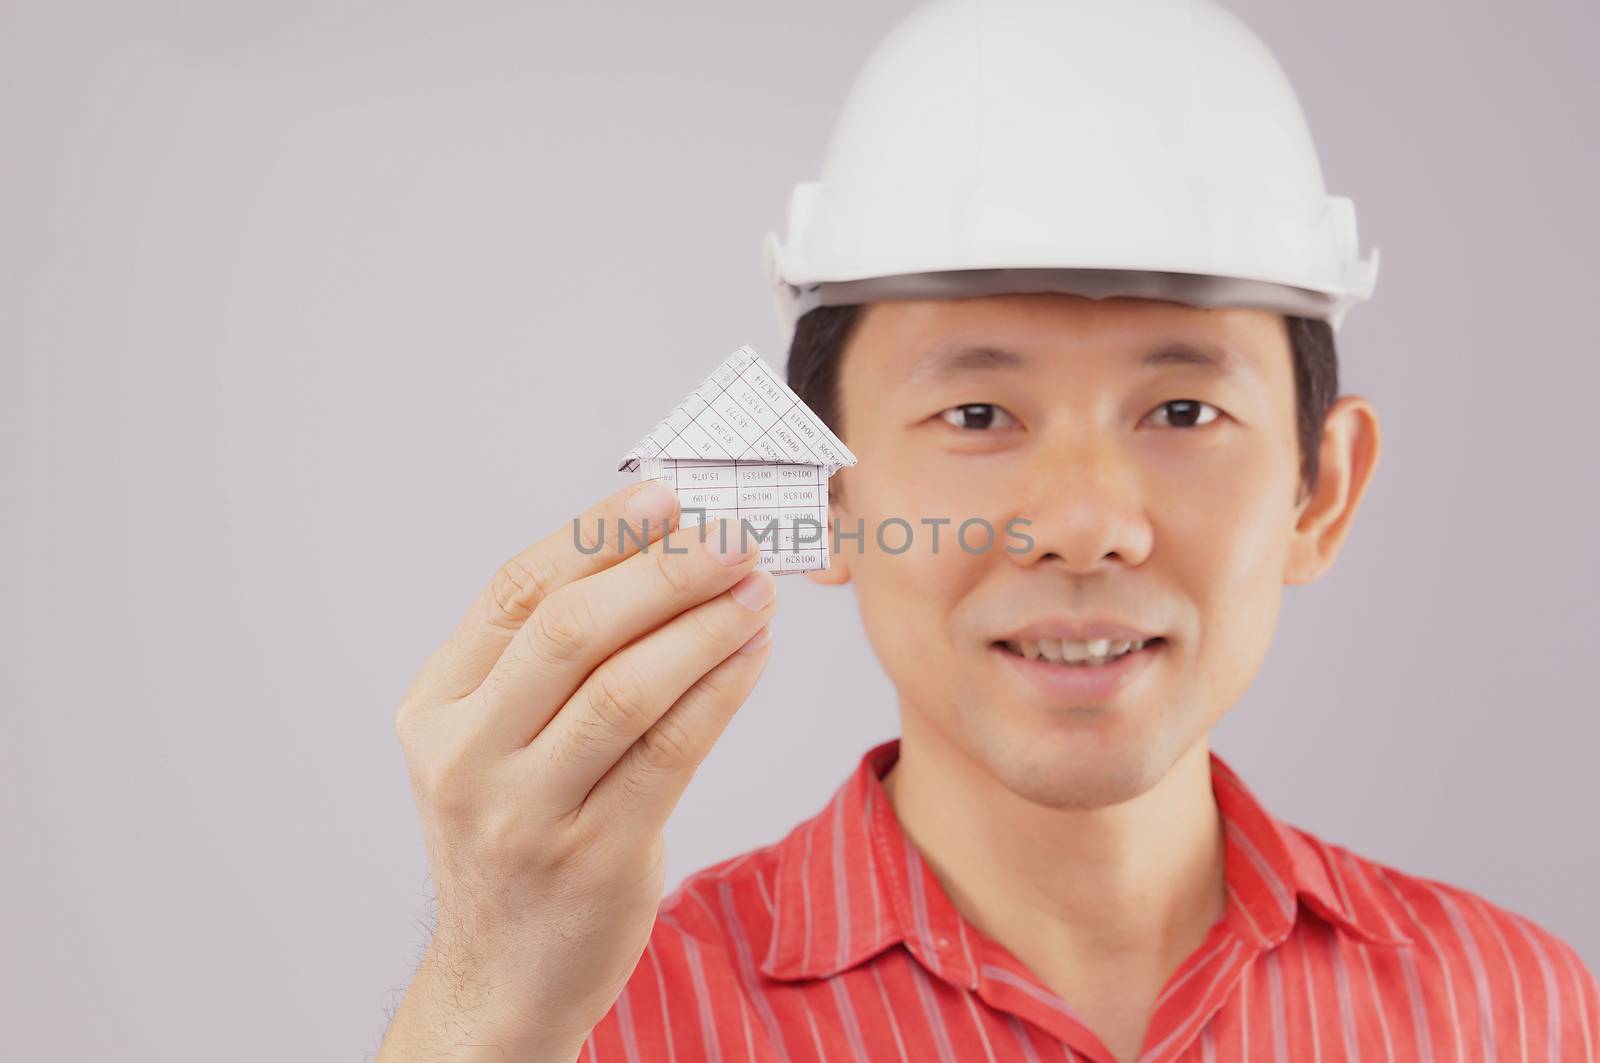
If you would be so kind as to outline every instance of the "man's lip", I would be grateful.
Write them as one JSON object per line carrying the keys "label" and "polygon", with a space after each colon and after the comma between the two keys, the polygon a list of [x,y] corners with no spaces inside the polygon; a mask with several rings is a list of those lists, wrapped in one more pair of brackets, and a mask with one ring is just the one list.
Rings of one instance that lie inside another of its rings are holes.
{"label": "man's lip", "polygon": [[1141,642],[1163,637],[1151,631],[1120,622],[1100,619],[1079,621],[1061,619],[1033,622],[993,641],[1037,641],[1042,639],[1067,640],[1086,642],[1101,639],[1112,641]]}
{"label": "man's lip", "polygon": [[1135,652],[1129,652],[1104,664],[1066,664],[1043,658],[1032,659],[1015,654],[1000,644],[988,649],[1006,671],[1024,681],[1035,695],[1042,698],[1050,709],[1064,709],[1108,706],[1126,689],[1157,664],[1164,652],[1165,643],[1159,640]]}

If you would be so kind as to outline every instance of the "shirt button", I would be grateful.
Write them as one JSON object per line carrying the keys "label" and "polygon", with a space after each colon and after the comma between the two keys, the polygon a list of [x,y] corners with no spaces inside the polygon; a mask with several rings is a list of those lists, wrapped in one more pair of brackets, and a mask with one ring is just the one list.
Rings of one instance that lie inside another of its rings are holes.
{"label": "shirt button", "polygon": [[949,944],[949,939],[945,937],[940,937],[936,940],[939,947],[947,947]]}

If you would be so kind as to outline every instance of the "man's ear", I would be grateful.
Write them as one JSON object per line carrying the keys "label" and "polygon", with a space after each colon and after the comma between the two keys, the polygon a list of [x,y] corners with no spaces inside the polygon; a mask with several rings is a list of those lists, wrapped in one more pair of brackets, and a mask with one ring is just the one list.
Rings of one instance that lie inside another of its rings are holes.
{"label": "man's ear", "polygon": [[1319,451],[1319,470],[1314,491],[1301,503],[1302,509],[1293,532],[1285,568],[1285,584],[1307,584],[1321,577],[1332,565],[1351,528],[1356,511],[1376,469],[1382,444],[1377,413],[1371,403],[1358,395],[1339,396],[1328,411]]}
{"label": "man's ear", "polygon": [[[829,568],[821,570],[809,570],[804,573],[808,579],[819,585],[838,586],[848,583],[850,578],[850,571],[844,550],[830,550]],[[830,497],[829,514],[829,526],[823,531],[831,546],[837,539],[834,534],[834,530],[844,518],[844,510],[834,499]]]}

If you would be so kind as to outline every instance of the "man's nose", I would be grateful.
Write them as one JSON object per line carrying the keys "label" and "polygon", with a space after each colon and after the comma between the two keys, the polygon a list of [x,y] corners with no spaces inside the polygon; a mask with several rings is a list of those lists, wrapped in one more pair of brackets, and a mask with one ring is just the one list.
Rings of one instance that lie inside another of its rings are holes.
{"label": "man's nose", "polygon": [[1142,565],[1153,547],[1153,529],[1147,513],[1143,478],[1130,450],[1115,439],[1080,428],[1064,430],[1042,440],[1021,471],[1016,516],[1028,522],[1017,527],[1034,542],[1028,550],[1010,554],[1016,563],[1029,567],[1042,564],[1057,565],[1074,573],[1089,574],[1109,567]]}

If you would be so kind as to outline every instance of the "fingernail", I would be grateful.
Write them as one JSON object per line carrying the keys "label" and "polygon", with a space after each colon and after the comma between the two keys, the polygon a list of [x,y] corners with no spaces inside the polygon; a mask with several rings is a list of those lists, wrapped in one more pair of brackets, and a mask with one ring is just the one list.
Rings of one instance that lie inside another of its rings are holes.
{"label": "fingernail", "polygon": [[659,527],[669,519],[676,505],[676,495],[672,490],[659,481],[651,480],[642,484],[629,495],[625,503],[624,514],[635,527],[641,526],[646,519]]}
{"label": "fingernail", "polygon": [[719,562],[728,565],[736,564],[750,554],[750,544],[742,523],[735,521],[721,520],[705,526],[705,534],[708,547]]}
{"label": "fingernail", "polygon": [[776,592],[774,576],[764,570],[758,569],[749,573],[733,586],[730,592],[735,601],[751,611],[759,611],[772,601]]}
{"label": "fingernail", "polygon": [[770,628],[764,627],[748,640],[737,652],[745,654],[749,654],[757,652],[771,640]]}

